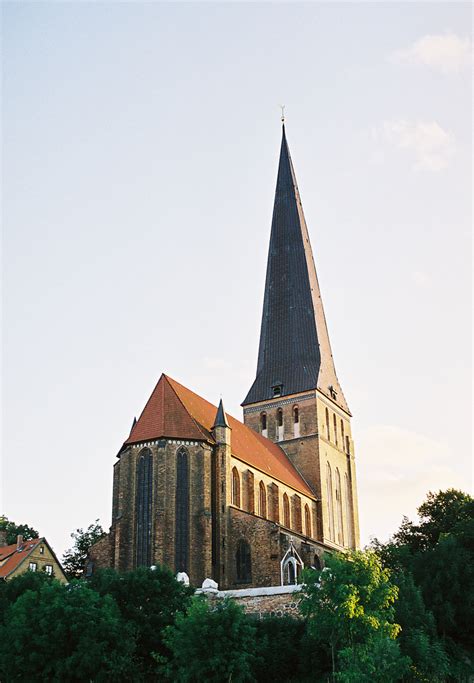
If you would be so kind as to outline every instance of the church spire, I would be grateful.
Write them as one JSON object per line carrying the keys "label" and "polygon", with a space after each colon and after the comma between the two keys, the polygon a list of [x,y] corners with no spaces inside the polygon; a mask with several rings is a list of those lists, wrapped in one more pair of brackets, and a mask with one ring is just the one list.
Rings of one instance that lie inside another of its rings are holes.
{"label": "church spire", "polygon": [[286,137],[285,126],[283,121],[281,147],[268,258],[263,311],[256,378],[243,404],[247,405],[282,396],[318,389],[347,412],[348,408],[336,375],[314,261],[294,170]]}

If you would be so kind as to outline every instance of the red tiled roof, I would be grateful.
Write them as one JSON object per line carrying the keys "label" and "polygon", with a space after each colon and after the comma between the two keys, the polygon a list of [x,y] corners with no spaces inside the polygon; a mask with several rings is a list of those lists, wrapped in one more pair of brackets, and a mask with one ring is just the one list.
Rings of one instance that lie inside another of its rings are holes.
{"label": "red tiled roof", "polygon": [[0,547],[0,564],[6,559],[7,560],[0,567],[0,578],[4,578],[14,571],[40,542],[44,541],[43,537],[31,540],[24,541],[20,547],[20,549],[17,548],[17,543],[7,546]]}
{"label": "red tiled roof", "polygon": [[[218,408],[169,377],[163,374],[160,379],[124,446],[163,437],[184,439],[213,441],[211,433]],[[293,465],[280,447],[243,424],[238,420],[227,414],[228,421],[231,428],[231,443],[232,453],[236,458],[261,471],[271,477],[309,496],[314,498],[314,493]]]}

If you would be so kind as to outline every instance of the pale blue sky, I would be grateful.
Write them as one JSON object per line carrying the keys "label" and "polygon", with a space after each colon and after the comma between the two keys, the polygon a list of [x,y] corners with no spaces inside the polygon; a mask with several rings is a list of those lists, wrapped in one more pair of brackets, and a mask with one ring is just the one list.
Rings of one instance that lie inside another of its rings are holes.
{"label": "pale blue sky", "polygon": [[363,541],[395,531],[403,514],[412,515],[429,488],[471,487],[471,204],[471,136],[470,5],[451,3],[380,3],[178,4],[138,3],[3,3],[3,498],[0,509],[13,519],[32,524],[62,553],[73,529],[100,518],[104,526],[110,525],[112,471],[115,455],[162,371],[216,403],[222,393],[227,411],[241,418],[240,403],[254,378],[272,206],[280,141],[279,104],[286,104],[287,131],[313,247],[339,377],[353,413]]}

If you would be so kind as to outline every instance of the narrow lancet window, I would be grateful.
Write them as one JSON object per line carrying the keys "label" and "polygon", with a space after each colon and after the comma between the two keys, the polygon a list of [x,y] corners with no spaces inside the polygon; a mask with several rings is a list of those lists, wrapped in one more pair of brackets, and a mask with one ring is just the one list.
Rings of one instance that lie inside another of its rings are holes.
{"label": "narrow lancet window", "polygon": [[152,529],[152,494],[153,472],[153,457],[150,449],[146,448],[139,453],[137,463],[136,498],[136,566],[150,566],[152,563],[151,551]]}
{"label": "narrow lancet window", "polygon": [[333,496],[332,473],[329,463],[327,463],[327,496],[328,518],[328,527],[329,539],[335,541],[334,526],[334,515]]}
{"label": "narrow lancet window", "polygon": [[300,436],[300,421],[299,410],[298,406],[294,406],[293,411],[294,433],[294,437],[297,438]]}
{"label": "narrow lancet window", "polygon": [[306,503],[304,513],[305,511],[305,533],[307,537],[311,537],[312,536],[312,532],[311,517],[310,510],[308,504],[307,505]]}
{"label": "narrow lancet window", "polygon": [[338,445],[338,438],[337,423],[337,419],[335,414],[333,414],[334,435],[334,438],[336,446]]}
{"label": "narrow lancet window", "polygon": [[264,437],[268,437],[267,421],[267,417],[266,413],[262,413],[261,416],[261,430],[262,434]]}
{"label": "narrow lancet window", "polygon": [[277,437],[278,441],[284,440],[283,439],[284,434],[283,417],[283,412],[281,408],[277,410]]}
{"label": "narrow lancet window", "polygon": [[237,547],[236,558],[236,569],[237,581],[242,582],[251,582],[251,552],[249,544],[244,540],[239,540]]}
{"label": "narrow lancet window", "polygon": [[176,522],[175,533],[175,568],[176,572],[184,572],[188,573],[189,541],[189,483],[188,460],[188,451],[183,447],[178,450],[176,458],[176,514],[175,518]]}
{"label": "narrow lancet window", "polygon": [[238,471],[236,467],[233,467],[232,472],[232,504],[240,508],[240,476]]}
{"label": "narrow lancet window", "polygon": [[331,438],[330,432],[330,429],[329,412],[327,408],[325,410],[326,426],[327,438],[329,442]]}
{"label": "narrow lancet window", "polygon": [[337,467],[336,472],[336,482],[335,489],[336,497],[337,519],[337,541],[340,545],[344,546],[343,511],[342,495],[341,484],[341,479],[339,470]]}
{"label": "narrow lancet window", "polygon": [[283,525],[288,528],[290,528],[290,508],[288,495],[284,492],[283,499]]}
{"label": "narrow lancet window", "polygon": [[267,501],[266,488],[264,482],[260,480],[259,489],[259,515],[262,517],[266,517],[267,513]]}
{"label": "narrow lancet window", "polygon": [[346,518],[347,540],[347,544],[349,548],[353,548],[354,544],[353,532],[352,515],[352,507],[351,503],[352,499],[351,492],[350,481],[349,477],[346,472],[344,477],[345,481],[345,506]]}
{"label": "narrow lancet window", "polygon": [[340,423],[341,431],[342,449],[344,449],[345,440],[344,427],[344,421],[341,419]]}

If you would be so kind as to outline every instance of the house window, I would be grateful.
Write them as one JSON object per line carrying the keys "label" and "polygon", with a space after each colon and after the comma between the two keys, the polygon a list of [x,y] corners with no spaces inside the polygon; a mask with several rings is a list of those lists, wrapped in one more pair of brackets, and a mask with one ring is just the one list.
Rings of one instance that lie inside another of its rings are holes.
{"label": "house window", "polygon": [[283,440],[284,433],[283,418],[283,412],[281,408],[277,410],[277,440],[279,441]]}
{"label": "house window", "polygon": [[233,467],[232,472],[232,504],[240,508],[240,478],[239,473],[236,467]]}
{"label": "house window", "polygon": [[44,554],[44,546],[40,546],[39,552],[41,553],[39,554]]}
{"label": "house window", "polygon": [[37,570],[37,563],[35,562],[30,562],[29,565],[29,570],[33,572],[36,572]]}
{"label": "house window", "polygon": [[51,565],[45,565],[45,573],[50,576],[54,575],[53,574],[53,566]]}
{"label": "house window", "polygon": [[294,406],[293,411],[294,434],[294,437],[297,438],[300,436],[300,427],[299,414],[299,410],[298,406]]}
{"label": "house window", "polygon": [[189,521],[189,484],[188,461],[188,452],[183,446],[177,451],[176,462],[176,496],[175,507],[176,511],[175,534],[175,566],[176,572],[188,572]]}
{"label": "house window", "polygon": [[153,468],[153,457],[150,449],[145,448],[138,454],[136,493],[136,562],[137,566],[151,566],[151,561],[152,512],[152,490]]}
{"label": "house window", "polygon": [[305,532],[307,537],[311,537],[312,535],[311,520],[311,516],[309,507],[306,503],[305,508]]}
{"label": "house window", "polygon": [[237,581],[242,582],[251,582],[251,553],[249,544],[244,540],[240,539],[238,543],[236,555],[236,569]]}
{"label": "house window", "polygon": [[267,417],[266,413],[262,413],[260,418],[261,422],[261,432],[264,437],[268,437],[267,421]]}
{"label": "house window", "polygon": [[284,493],[283,498],[283,525],[288,528],[290,528],[290,512],[289,499],[286,493]]}
{"label": "house window", "polygon": [[266,488],[264,483],[260,480],[259,489],[259,515],[262,517],[266,517],[267,511],[267,503]]}
{"label": "house window", "polygon": [[327,407],[325,410],[326,428],[328,441],[330,441],[331,438],[330,431],[329,412]]}

